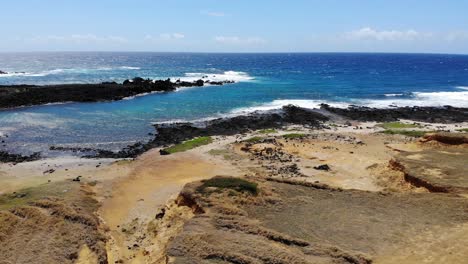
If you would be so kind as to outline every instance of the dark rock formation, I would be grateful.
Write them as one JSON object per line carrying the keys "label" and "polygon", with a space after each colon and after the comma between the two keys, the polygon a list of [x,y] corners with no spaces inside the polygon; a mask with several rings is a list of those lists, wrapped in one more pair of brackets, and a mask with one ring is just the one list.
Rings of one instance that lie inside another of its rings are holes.
{"label": "dark rock formation", "polygon": [[31,155],[27,156],[23,156],[18,154],[12,154],[4,151],[0,151],[0,162],[4,162],[6,163],[10,162],[13,163],[17,163],[31,161],[39,160],[41,157],[40,153],[35,153]]}
{"label": "dark rock formation", "polygon": [[8,73],[0,70],[0,74],[8,74]]}
{"label": "dark rock formation", "polygon": [[348,108],[335,108],[323,103],[320,108],[343,117],[358,121],[368,121],[387,122],[396,121],[399,119],[408,119],[416,121],[434,123],[449,123],[464,122],[468,121],[468,108],[458,108],[449,106],[439,107],[420,107],[416,106],[412,107],[403,107],[383,109],[358,106],[351,106]]}
{"label": "dark rock formation", "polygon": [[324,165],[315,166],[314,168],[315,170],[319,170],[330,171],[331,169],[328,164],[322,164]]}
{"label": "dark rock formation", "polygon": [[91,155],[86,157],[117,158],[133,158],[152,148],[176,144],[195,137],[221,135],[225,136],[245,133],[249,131],[270,128],[279,128],[289,124],[300,124],[311,127],[320,127],[323,121],[329,120],[325,116],[313,110],[305,109],[290,105],[284,107],[281,111],[265,113],[255,113],[248,115],[229,118],[222,118],[204,122],[198,125],[191,123],[157,124],[155,126],[157,134],[153,140],[145,144],[139,143],[129,146],[118,152],[113,152],[102,150],[96,150],[96,155]]}
{"label": "dark rock formation", "polygon": [[[170,92],[175,90],[180,87],[204,86],[204,81],[200,80],[192,82],[173,82],[169,79],[165,80],[153,80],[137,77],[131,80],[126,80],[121,84],[114,82],[105,82],[98,84],[70,84],[41,86],[29,85],[0,85],[0,108],[9,108],[23,106],[42,105],[40,104],[63,102],[91,102],[120,100],[124,98],[146,93],[157,92]],[[215,85],[222,85],[229,82],[220,82]]]}

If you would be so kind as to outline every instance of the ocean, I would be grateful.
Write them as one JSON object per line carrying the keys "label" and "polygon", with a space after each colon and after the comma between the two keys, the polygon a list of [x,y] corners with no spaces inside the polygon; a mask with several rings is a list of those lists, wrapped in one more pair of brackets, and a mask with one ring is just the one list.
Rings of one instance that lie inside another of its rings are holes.
{"label": "ocean", "polygon": [[319,53],[231,54],[161,53],[126,53],[101,52],[71,53],[0,53],[0,70],[8,73],[0,75],[0,85],[19,84],[95,83],[107,81],[120,82],[137,76],[151,79],[195,80],[207,75],[210,80],[234,80],[234,84],[181,89],[172,93],[156,93],[114,102],[86,103],[67,103],[11,109],[0,111],[0,135],[5,142],[0,145],[0,150],[25,154],[40,151],[46,156],[54,156],[49,146],[88,147],[116,150],[139,141],[149,140],[154,132],[152,124],[160,122],[189,121],[237,115],[259,110],[270,110],[289,104],[312,108],[324,102],[341,108],[352,104],[376,107],[405,106],[438,106],[449,105],[468,108],[468,55],[412,54]]}

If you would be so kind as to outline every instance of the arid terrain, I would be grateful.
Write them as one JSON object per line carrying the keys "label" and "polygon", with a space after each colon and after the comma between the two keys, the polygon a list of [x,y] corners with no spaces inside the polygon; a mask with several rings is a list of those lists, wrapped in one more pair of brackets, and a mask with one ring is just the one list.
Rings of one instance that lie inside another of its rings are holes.
{"label": "arid terrain", "polygon": [[213,136],[205,144],[173,153],[154,148],[134,159],[92,159],[70,158],[48,159],[15,164],[7,163],[0,164],[0,263],[296,263],[465,263],[468,258],[468,148],[467,123],[442,124],[417,122],[406,120],[392,124],[342,119],[325,121],[322,128],[295,125],[250,131],[233,135]]}

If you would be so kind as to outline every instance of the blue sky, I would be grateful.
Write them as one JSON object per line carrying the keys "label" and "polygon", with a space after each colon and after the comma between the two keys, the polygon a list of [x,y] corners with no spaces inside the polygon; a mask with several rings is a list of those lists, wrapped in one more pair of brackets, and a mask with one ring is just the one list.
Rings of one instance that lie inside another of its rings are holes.
{"label": "blue sky", "polygon": [[208,52],[401,52],[468,53],[468,0],[387,0],[248,0],[2,0],[0,12],[0,51],[165,51]]}

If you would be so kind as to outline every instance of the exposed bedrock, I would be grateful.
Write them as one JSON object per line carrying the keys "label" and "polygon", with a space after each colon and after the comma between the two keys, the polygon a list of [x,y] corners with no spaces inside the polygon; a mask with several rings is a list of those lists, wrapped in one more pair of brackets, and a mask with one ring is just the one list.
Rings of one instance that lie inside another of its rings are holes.
{"label": "exposed bedrock", "polygon": [[91,102],[120,100],[124,98],[146,93],[157,92],[170,92],[175,90],[180,87],[204,86],[205,84],[218,85],[222,85],[226,83],[231,83],[230,81],[218,82],[207,82],[200,80],[189,82],[177,80],[175,83],[169,79],[165,80],[153,80],[137,77],[133,79],[124,81],[121,85],[115,82],[105,82],[98,84],[66,84],[41,86],[31,85],[0,85],[0,108],[10,108],[24,106],[42,105],[42,104],[62,102]]}
{"label": "exposed bedrock", "polygon": [[422,145],[422,150],[415,152],[399,152],[395,159],[390,161],[390,167],[404,173],[404,180],[417,187],[423,187],[432,192],[468,194],[468,179],[467,175],[468,169],[468,163],[465,161],[468,156],[468,136],[465,134],[453,134],[441,133],[439,134],[428,134],[420,141]]}
{"label": "exposed bedrock", "polygon": [[348,108],[338,108],[332,107],[326,104],[322,104],[321,109],[328,111],[343,117],[358,121],[370,121],[385,122],[396,121],[400,119],[406,119],[423,122],[434,123],[451,123],[464,122],[468,121],[468,108],[458,108],[449,106],[439,107],[420,107],[416,106],[412,107],[401,107],[381,109],[377,108],[372,108],[361,106],[351,106]]}
{"label": "exposed bedrock", "polygon": [[31,155],[27,156],[25,156],[18,154],[14,154],[3,151],[0,151],[0,162],[4,162],[9,163],[7,162],[15,163],[19,163],[23,162],[39,160],[41,157],[40,153],[35,153]]}

